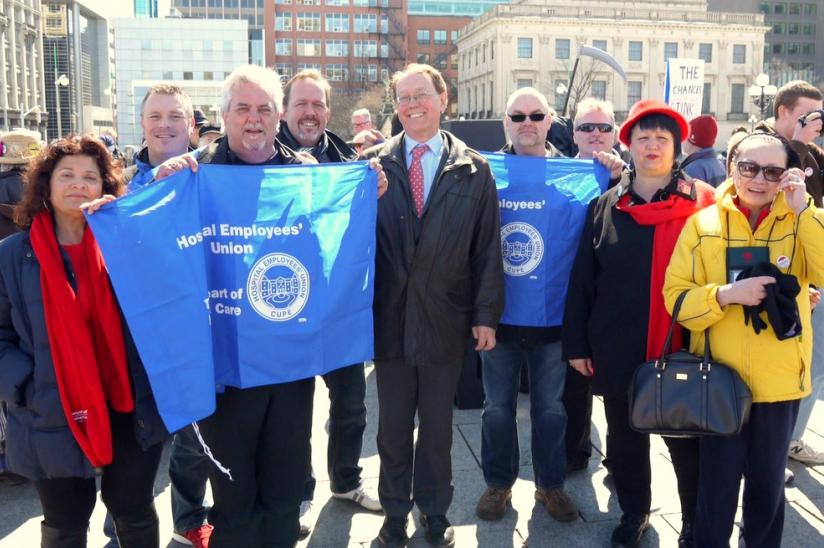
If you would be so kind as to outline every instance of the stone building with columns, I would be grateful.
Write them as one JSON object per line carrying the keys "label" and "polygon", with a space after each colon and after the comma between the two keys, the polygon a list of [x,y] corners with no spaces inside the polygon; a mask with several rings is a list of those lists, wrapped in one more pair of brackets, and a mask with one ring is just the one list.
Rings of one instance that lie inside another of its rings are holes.
{"label": "stone building with columns", "polygon": [[[592,64],[587,57],[583,57],[572,89],[584,96],[593,96],[612,101],[620,122],[634,102],[643,98],[664,98],[667,59],[671,57],[705,59],[703,113],[713,113],[720,123],[719,140],[725,141],[731,127],[747,124],[754,109],[746,92],[763,67],[764,36],[768,29],[761,14],[708,12],[706,0],[638,0],[631,2],[612,0],[582,0],[573,4],[564,0],[515,0],[514,4],[497,5],[463,29],[458,40],[458,115],[469,119],[502,118],[508,95],[520,87],[533,86],[542,91],[557,111],[563,108],[563,95],[580,45],[585,44],[604,50],[616,59],[626,72],[627,82],[603,63]],[[587,90],[575,89],[585,78],[590,81]],[[574,109],[574,94],[570,110]]]}
{"label": "stone building with columns", "polygon": [[45,125],[45,116],[46,110],[43,71],[43,45],[41,21],[41,0],[0,0],[0,81],[0,130],[5,131],[18,127],[24,127],[41,132]]}

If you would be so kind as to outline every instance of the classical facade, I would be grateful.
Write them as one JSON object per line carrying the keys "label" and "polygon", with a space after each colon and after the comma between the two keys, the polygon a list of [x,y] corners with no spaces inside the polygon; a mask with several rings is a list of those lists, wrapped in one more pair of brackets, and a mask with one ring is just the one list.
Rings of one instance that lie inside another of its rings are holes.
{"label": "classical facade", "polygon": [[763,15],[708,12],[705,0],[635,1],[583,0],[574,4],[561,0],[525,0],[520,3],[496,6],[462,30],[458,42],[459,84],[459,115],[468,118],[499,118],[503,116],[507,97],[519,87],[534,86],[543,92],[559,111],[563,106],[563,95],[580,45],[585,44],[604,50],[616,59],[626,72],[627,82],[603,63],[590,64],[589,58],[582,58],[576,82],[589,78],[589,88],[580,91],[573,82],[573,107],[576,93],[610,100],[615,106],[620,121],[634,103],[642,98],[663,98],[667,61],[669,57],[705,59],[704,112],[715,114],[724,132],[729,127],[747,122],[751,111],[747,90],[763,67],[764,36],[767,31]]}
{"label": "classical facade", "polygon": [[43,45],[41,21],[41,0],[0,0],[0,90],[0,128],[7,130],[18,127],[24,127],[42,132],[44,128],[47,112],[46,108],[43,71]]}

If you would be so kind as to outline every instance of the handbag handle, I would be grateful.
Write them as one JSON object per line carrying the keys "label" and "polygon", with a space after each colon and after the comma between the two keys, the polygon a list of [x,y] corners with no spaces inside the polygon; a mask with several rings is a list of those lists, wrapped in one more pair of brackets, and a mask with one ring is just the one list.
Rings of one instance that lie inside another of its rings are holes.
{"label": "handbag handle", "polygon": [[[655,368],[662,369],[666,367],[666,361],[667,353],[671,346],[673,336],[681,306],[689,290],[685,290],[678,296],[673,309],[672,318],[662,350],[661,350],[659,359],[655,361]],[[704,336],[705,341],[704,348],[704,354],[700,369],[702,371],[710,371],[710,363],[712,359],[709,338],[709,329],[704,329]]]}

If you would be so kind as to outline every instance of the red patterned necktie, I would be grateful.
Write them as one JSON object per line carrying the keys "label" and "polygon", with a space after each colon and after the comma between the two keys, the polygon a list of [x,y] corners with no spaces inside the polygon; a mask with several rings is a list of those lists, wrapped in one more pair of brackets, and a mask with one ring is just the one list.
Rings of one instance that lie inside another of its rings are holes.
{"label": "red patterned necktie", "polygon": [[408,171],[409,177],[409,181],[418,217],[422,215],[424,204],[424,179],[421,158],[423,154],[429,150],[428,144],[417,144],[412,151],[412,161]]}

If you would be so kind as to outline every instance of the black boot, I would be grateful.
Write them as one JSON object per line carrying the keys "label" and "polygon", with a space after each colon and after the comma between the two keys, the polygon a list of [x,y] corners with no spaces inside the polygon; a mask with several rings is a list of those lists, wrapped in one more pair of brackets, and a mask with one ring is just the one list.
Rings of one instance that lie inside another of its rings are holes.
{"label": "black boot", "polygon": [[156,513],[152,512],[151,515],[146,515],[139,519],[128,517],[114,518],[117,537],[120,548],[158,548],[160,543],[159,538],[159,522]]}
{"label": "black boot", "polygon": [[639,545],[642,536],[649,527],[649,514],[623,514],[621,518],[619,526],[613,531],[611,540],[613,548],[633,548]]}
{"label": "black boot", "polygon": [[41,522],[41,548],[86,548],[87,538],[87,528],[69,530],[59,529],[47,526]]}
{"label": "black boot", "polygon": [[678,548],[693,548],[694,544],[694,537],[693,526],[692,522],[684,519],[682,519],[682,527],[678,539]]}

